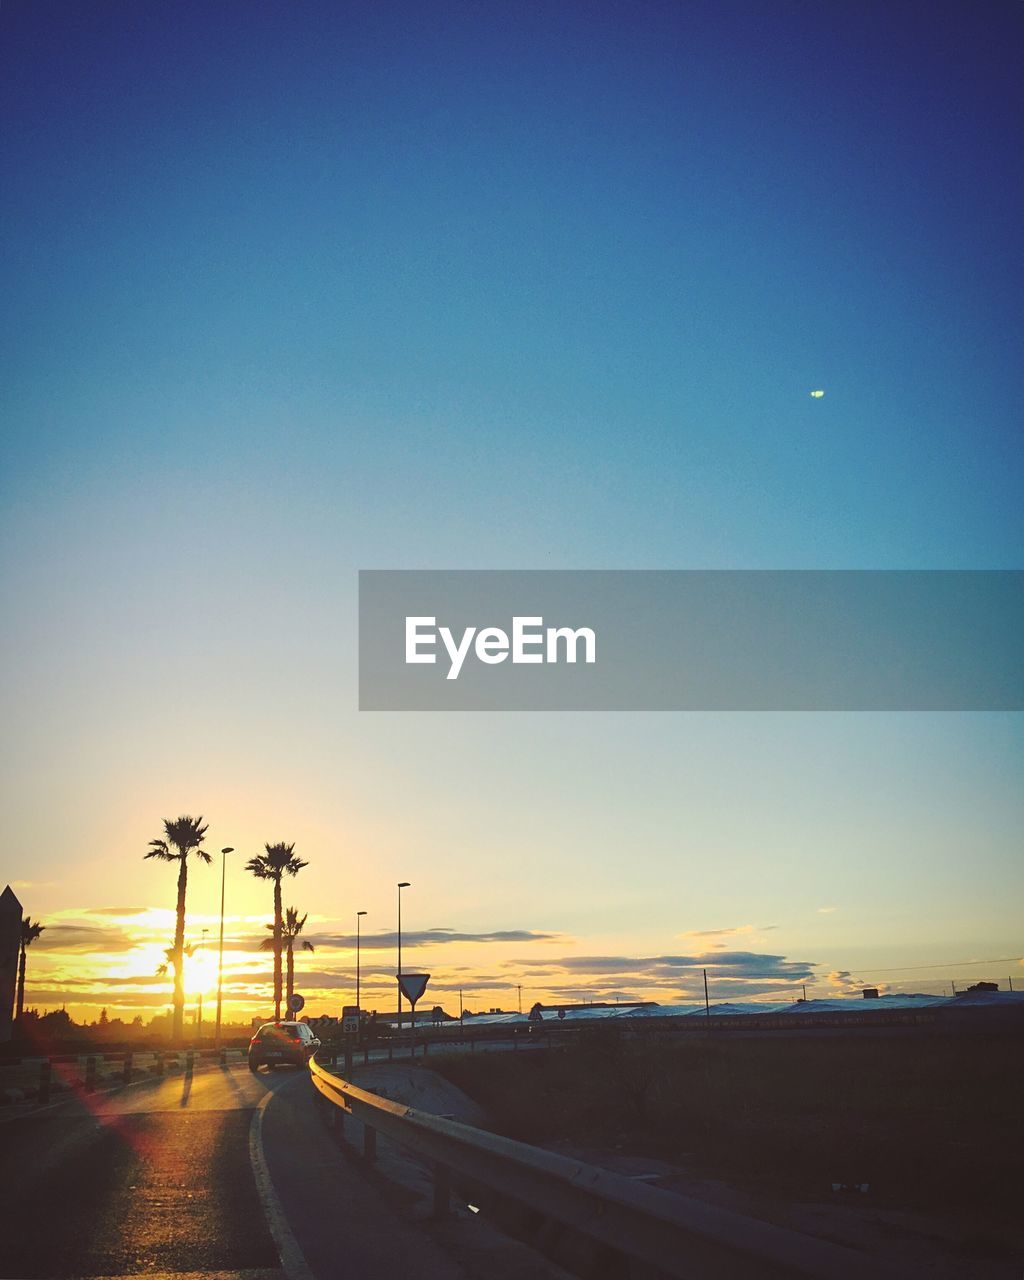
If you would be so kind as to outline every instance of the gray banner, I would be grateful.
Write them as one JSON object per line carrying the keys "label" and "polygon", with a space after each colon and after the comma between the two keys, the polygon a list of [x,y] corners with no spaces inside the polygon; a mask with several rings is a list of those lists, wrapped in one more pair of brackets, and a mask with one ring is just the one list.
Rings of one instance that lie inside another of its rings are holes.
{"label": "gray banner", "polygon": [[372,570],[359,574],[359,706],[368,710],[1024,710],[1024,571],[391,571]]}

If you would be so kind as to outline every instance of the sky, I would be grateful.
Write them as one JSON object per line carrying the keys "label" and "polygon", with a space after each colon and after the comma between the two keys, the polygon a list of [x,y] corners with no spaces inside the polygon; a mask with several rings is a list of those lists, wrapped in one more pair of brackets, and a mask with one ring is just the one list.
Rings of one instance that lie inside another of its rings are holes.
{"label": "sky", "polygon": [[[365,909],[367,1004],[392,1007],[396,882],[404,880],[405,967],[422,966],[446,1005],[461,986],[478,1008],[569,997],[687,1000],[705,968],[720,999],[856,989],[862,980],[927,991],[970,975],[1003,978],[1020,954],[1023,735],[1020,714],[360,714],[356,708],[356,574],[360,568],[1022,568],[1021,317],[1020,6],[1008,3],[367,4],[70,4],[9,0],[0,9],[0,220],[2,224],[0,560],[3,741],[0,876],[48,929],[30,953],[29,1002],[82,1015],[164,1009],[170,988],[153,974],[173,931],[174,869],[142,859],[165,817],[204,814],[213,852],[227,844],[228,1014],[245,1018],[267,1008],[269,958],[255,949],[271,910],[269,890],[241,868],[266,842],[291,841],[309,865],[287,889],[317,950],[297,962],[312,1014],[352,1000],[354,912]],[[190,881],[188,938],[219,925],[219,867],[196,866]],[[189,985],[210,985],[204,960]]]}

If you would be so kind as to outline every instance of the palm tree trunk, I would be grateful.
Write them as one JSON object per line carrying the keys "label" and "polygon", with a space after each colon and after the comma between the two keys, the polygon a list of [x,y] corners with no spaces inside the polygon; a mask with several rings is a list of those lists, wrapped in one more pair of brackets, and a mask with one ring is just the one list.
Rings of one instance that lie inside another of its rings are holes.
{"label": "palm tree trunk", "polygon": [[274,882],[274,979],[275,1021],[280,1021],[281,1015],[282,991],[282,907],[281,878],[279,874]]}
{"label": "palm tree trunk", "polygon": [[289,937],[287,944],[287,1008],[290,1015],[291,1013],[291,1000],[294,989],[294,941]]}
{"label": "palm tree trunk", "polygon": [[187,870],[186,856],[183,852],[180,858],[180,867],[177,885],[176,921],[172,961],[174,969],[174,978],[172,1040],[176,1043],[182,1040],[185,996],[183,964]]}
{"label": "palm tree trunk", "polygon": [[21,1022],[23,1012],[27,949],[23,940],[20,947],[19,964],[17,984],[16,1021]]}

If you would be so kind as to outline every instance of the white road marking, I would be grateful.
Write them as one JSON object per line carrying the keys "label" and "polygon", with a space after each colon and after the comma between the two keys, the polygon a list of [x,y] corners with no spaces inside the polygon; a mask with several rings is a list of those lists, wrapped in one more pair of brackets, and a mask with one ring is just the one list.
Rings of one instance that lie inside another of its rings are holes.
{"label": "white road marking", "polygon": [[263,1120],[265,1108],[276,1094],[268,1092],[262,1098],[254,1110],[249,1133],[249,1152],[258,1192],[269,1229],[280,1256],[282,1268],[289,1280],[314,1280],[313,1275],[290,1228],[282,1205],[273,1185],[265,1157],[262,1135]]}

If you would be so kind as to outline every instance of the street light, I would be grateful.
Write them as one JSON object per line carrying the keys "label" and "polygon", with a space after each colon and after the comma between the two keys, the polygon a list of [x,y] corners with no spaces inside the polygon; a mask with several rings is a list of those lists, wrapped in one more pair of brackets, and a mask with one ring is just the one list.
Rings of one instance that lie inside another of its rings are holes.
{"label": "street light", "polygon": [[219,940],[218,971],[215,1040],[216,1047],[220,1049],[221,1033],[222,1005],[222,982],[223,960],[224,926],[225,892],[226,855],[234,851],[232,847],[223,847],[222,851],[222,875]]}
{"label": "street light", "polygon": [[361,1011],[360,996],[360,949],[361,937],[360,926],[361,918],[368,913],[365,911],[357,911],[356,915],[357,923],[357,976],[356,1003],[357,1011]]}
{"label": "street light", "polygon": [[401,890],[410,886],[410,882],[399,882],[397,886],[398,892],[398,993],[397,1020],[397,1030],[400,1035],[402,1027],[402,994],[401,987],[402,965],[402,943],[401,920]]}

